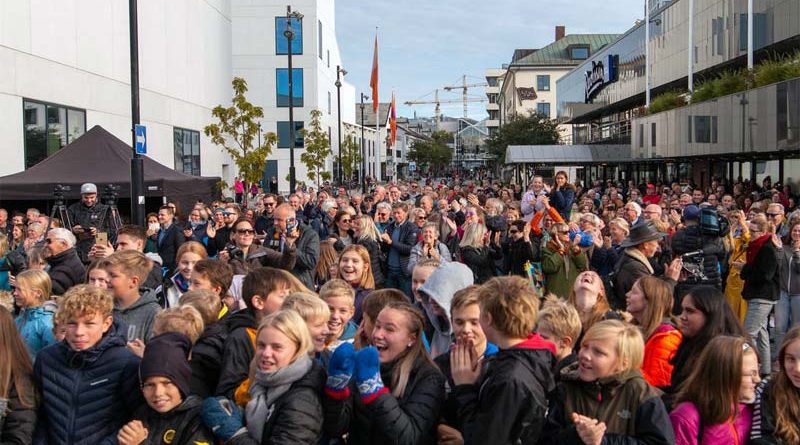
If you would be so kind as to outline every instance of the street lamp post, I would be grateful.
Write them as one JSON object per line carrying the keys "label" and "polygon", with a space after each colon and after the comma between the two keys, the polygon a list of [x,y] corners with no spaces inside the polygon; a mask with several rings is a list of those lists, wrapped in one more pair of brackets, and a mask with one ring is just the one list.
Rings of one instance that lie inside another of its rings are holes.
{"label": "street lamp post", "polygon": [[364,122],[364,100],[370,98],[362,93],[360,93],[361,125],[361,168],[361,174],[362,192],[367,193],[366,174],[366,154],[365,145]]}
{"label": "street lamp post", "polygon": [[290,194],[295,192],[296,180],[296,175],[294,154],[295,142],[295,129],[293,112],[294,104],[293,88],[292,47],[292,42],[294,37],[294,33],[292,27],[292,17],[300,21],[304,17],[300,12],[291,10],[291,6],[287,6],[286,27],[284,34],[287,40],[288,48],[288,85],[289,107],[289,121],[290,143],[290,167],[289,172]]}
{"label": "street lamp post", "polygon": [[348,73],[337,64],[337,78],[335,84],[337,91],[337,109],[338,131],[338,159],[337,176],[339,185],[342,185],[343,181],[342,154],[341,156],[342,134],[341,105],[341,89],[342,83],[339,75],[344,76]]}
{"label": "street lamp post", "polygon": [[129,0],[130,65],[131,81],[132,138],[131,179],[131,220],[133,224],[144,225],[145,219],[144,185],[143,160],[142,156],[136,152],[136,127],[140,122],[139,93],[138,35],[138,17],[137,0]]}

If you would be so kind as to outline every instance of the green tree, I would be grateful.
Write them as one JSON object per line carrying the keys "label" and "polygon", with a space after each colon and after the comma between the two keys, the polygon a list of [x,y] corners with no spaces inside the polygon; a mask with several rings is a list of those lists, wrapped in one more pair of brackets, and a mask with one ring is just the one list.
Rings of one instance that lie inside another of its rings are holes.
{"label": "green tree", "polygon": [[414,142],[407,155],[408,159],[417,163],[418,167],[429,173],[440,173],[449,165],[452,159],[452,149],[446,144],[452,140],[452,135],[443,131],[437,131],[432,134],[430,140],[418,140]]}
{"label": "green tree", "polygon": [[263,109],[248,102],[245,96],[247,90],[247,82],[242,78],[236,77],[231,81],[234,93],[231,106],[227,108],[219,105],[212,110],[212,114],[219,122],[207,125],[204,129],[204,133],[211,138],[212,142],[230,155],[244,180],[246,190],[251,183],[256,183],[262,179],[267,158],[271,153],[277,138],[275,134],[270,132],[265,135],[260,146],[257,140],[260,129],[258,120],[263,117]]}
{"label": "green tree", "polygon": [[300,130],[305,142],[305,151],[300,157],[301,162],[303,162],[307,168],[307,174],[308,178],[316,183],[317,189],[319,189],[320,179],[325,180],[331,180],[331,173],[323,170],[325,168],[327,159],[332,153],[328,134],[322,130],[320,119],[322,114],[320,111],[315,109],[311,111],[311,119],[308,128]]}
{"label": "green tree", "polygon": [[361,151],[359,144],[354,139],[351,135],[348,134],[343,142],[341,150],[342,173],[344,178],[352,178],[354,172],[360,168],[360,164],[362,160]]}
{"label": "green tree", "polygon": [[557,122],[540,113],[535,113],[530,116],[521,116],[517,115],[513,116],[487,140],[487,146],[489,154],[493,155],[499,163],[505,163],[506,148],[510,145],[546,145],[557,144],[559,140],[559,131],[557,127]]}

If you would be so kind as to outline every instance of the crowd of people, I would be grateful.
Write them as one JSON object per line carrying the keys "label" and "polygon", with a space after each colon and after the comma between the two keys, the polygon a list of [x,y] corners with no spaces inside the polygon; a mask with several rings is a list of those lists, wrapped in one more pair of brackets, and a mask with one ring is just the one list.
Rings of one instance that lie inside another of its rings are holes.
{"label": "crowd of people", "polygon": [[342,187],[302,188],[288,196],[270,193],[237,182],[236,199],[197,203],[185,212],[173,201],[147,216],[146,226],[114,227],[93,183],[81,186],[81,200],[69,206],[66,222],[48,217],[36,209],[11,214],[0,208],[0,444],[435,444],[800,444],[800,217],[796,196],[788,185],[715,180],[706,188],[674,182],[580,184],[560,170],[551,181],[537,175],[526,186],[490,180],[409,181],[375,186],[368,195]]}

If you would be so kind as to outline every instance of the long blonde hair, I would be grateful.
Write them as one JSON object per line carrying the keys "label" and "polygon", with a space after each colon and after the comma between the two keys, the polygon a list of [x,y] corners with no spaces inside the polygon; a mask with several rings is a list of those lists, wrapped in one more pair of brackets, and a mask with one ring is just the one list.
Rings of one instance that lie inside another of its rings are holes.
{"label": "long blonde hair", "polygon": [[483,247],[483,239],[487,231],[486,226],[482,223],[474,223],[468,225],[464,232],[462,239],[459,245],[461,247],[471,247],[478,248]]}
{"label": "long blonde hair", "polygon": [[373,220],[369,215],[363,214],[357,218],[359,218],[359,240],[367,239],[377,243],[379,236]]}
{"label": "long blonde hair", "polygon": [[407,302],[390,302],[381,310],[392,309],[402,312],[406,315],[408,331],[417,338],[409,348],[405,349],[398,357],[392,371],[391,382],[392,393],[395,397],[399,398],[403,397],[405,391],[412,371],[416,365],[418,359],[422,359],[430,364],[434,364],[425,348],[423,341],[425,319],[421,311],[414,306]]}

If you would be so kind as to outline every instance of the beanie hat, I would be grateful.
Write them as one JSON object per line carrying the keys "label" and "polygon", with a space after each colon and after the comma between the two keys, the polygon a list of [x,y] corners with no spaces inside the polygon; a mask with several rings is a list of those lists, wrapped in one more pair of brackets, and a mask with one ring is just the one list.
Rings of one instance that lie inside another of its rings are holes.
{"label": "beanie hat", "polygon": [[148,377],[155,376],[167,377],[178,388],[184,398],[189,395],[189,384],[191,377],[191,369],[188,362],[188,356],[191,349],[191,341],[186,335],[174,332],[168,332],[154,337],[147,343],[143,357],[141,361],[139,371],[141,385]]}

